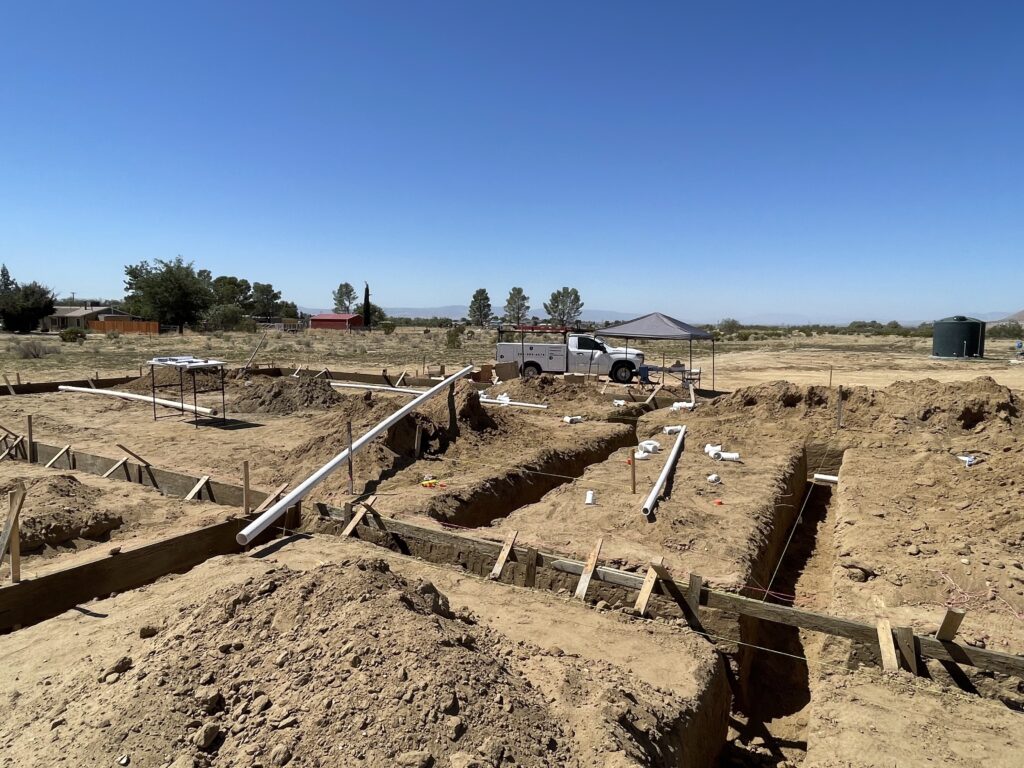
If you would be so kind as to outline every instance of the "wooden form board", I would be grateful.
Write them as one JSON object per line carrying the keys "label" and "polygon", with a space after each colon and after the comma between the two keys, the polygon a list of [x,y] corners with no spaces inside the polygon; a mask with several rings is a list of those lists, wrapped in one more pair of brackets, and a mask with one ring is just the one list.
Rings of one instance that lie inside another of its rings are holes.
{"label": "wooden form board", "polygon": [[[846,638],[874,647],[878,642],[877,627],[873,624],[762,601],[701,586],[697,602],[699,606],[748,616],[753,618]],[[1024,678],[1024,657],[960,644],[925,636],[914,635],[920,656],[963,664]],[[405,521],[381,517],[375,525],[383,525],[390,536],[404,542],[403,549],[412,552],[417,541],[430,550],[454,552],[471,548],[485,557],[493,558],[499,554],[502,545],[491,541],[425,528]],[[646,576],[597,565],[592,572],[591,579],[629,590],[640,591]],[[536,552],[536,568],[545,568],[569,574],[582,574],[587,564],[554,554]],[[676,596],[688,593],[690,586],[659,578],[652,591],[654,595],[677,602]],[[340,516],[344,511],[322,504],[322,509]],[[527,549],[515,547],[513,551],[517,557],[527,557]],[[357,535],[368,524],[364,521],[353,533]]]}
{"label": "wooden form board", "polygon": [[[642,618],[646,613],[648,604],[659,576],[653,560],[648,569],[634,605],[634,609]],[[664,557],[659,557],[656,561],[660,567],[664,565]]]}

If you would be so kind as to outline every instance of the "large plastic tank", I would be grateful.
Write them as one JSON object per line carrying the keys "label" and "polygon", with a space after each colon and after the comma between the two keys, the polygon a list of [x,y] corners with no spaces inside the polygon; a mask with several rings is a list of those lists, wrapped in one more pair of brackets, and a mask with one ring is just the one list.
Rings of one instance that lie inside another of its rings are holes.
{"label": "large plastic tank", "polygon": [[936,321],[933,328],[933,356],[940,357],[951,357],[955,358],[972,357],[980,358],[984,356],[986,322],[964,316],[953,316]]}

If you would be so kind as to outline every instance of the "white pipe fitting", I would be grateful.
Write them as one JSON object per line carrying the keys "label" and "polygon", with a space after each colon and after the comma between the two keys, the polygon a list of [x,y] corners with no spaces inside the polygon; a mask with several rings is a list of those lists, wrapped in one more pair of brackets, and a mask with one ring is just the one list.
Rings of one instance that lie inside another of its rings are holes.
{"label": "white pipe fitting", "polygon": [[587,505],[595,505],[595,494],[593,490],[589,490],[586,492],[585,503]]}
{"label": "white pipe fitting", "polygon": [[654,440],[646,440],[639,443],[639,448],[648,453],[659,453],[661,448],[660,443]]}
{"label": "white pipe fitting", "polygon": [[722,445],[718,445],[706,444],[704,447],[704,451],[707,455],[711,455],[715,452],[721,451],[723,447]]}
{"label": "white pipe fitting", "polygon": [[711,453],[711,458],[716,461],[731,461],[735,462],[740,461],[740,454],[737,452],[725,452],[720,450]]}

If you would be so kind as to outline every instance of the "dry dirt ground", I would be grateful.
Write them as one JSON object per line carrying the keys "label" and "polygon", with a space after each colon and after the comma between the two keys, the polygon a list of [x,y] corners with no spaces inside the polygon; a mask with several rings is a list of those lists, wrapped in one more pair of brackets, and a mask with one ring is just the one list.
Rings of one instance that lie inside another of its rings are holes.
{"label": "dry dirt ground", "polygon": [[528,593],[396,556],[356,541],[298,538],[254,555],[217,557],[183,575],[167,577],[148,587],[90,604],[88,614],[74,611],[2,639],[0,654],[9,673],[1,682],[6,714],[0,726],[0,766],[115,765],[126,755],[133,766],[500,766],[611,766],[699,764],[700,739],[694,737],[705,707],[727,705],[722,665],[709,644],[680,626],[624,621],[549,594]]}
{"label": "dry dirt ground", "polygon": [[[880,615],[922,631],[933,629],[947,604],[969,609],[960,637],[1001,651],[1024,653],[1021,495],[1023,370],[999,360],[956,364],[928,359],[919,342],[887,350],[843,338],[843,347],[816,339],[725,352],[716,365],[719,386],[751,385],[687,413],[663,410],[637,417],[615,412],[594,389],[516,382],[513,397],[551,403],[550,413],[481,406],[460,386],[453,408],[438,402],[356,457],[356,492],[376,493],[378,511],[501,540],[509,529],[519,530],[520,541],[583,559],[601,535],[604,561],[638,569],[659,555],[679,574],[696,571],[718,588],[774,591],[774,599],[871,622]],[[15,673],[2,681],[14,718],[0,727],[7,765],[110,764],[130,753],[133,765],[278,765],[379,765],[426,764],[423,750],[440,766],[492,765],[499,746],[523,765],[673,765],[675,743],[715,675],[710,644],[684,629],[583,608],[556,596],[510,589],[351,542],[315,535],[260,558],[220,557],[184,575],[88,606],[103,619],[74,612],[0,638],[0,657]],[[763,634],[748,673],[757,690],[733,720],[722,764],[843,766],[920,765],[1020,765],[1021,681],[965,670],[966,682],[930,666],[931,680],[881,674],[866,650],[804,632]],[[145,405],[71,394],[0,396],[0,424],[20,432],[26,415],[33,414],[36,440],[118,458],[120,441],[157,465],[239,484],[242,459],[251,460],[253,485],[265,490],[303,478],[346,445],[349,421],[356,436],[409,399],[385,395],[338,394],[318,384],[253,379],[229,384],[229,428],[194,427],[176,416],[155,421]],[[234,512],[211,505],[170,500],[138,486],[6,462],[0,481],[32,480],[24,515],[37,529],[95,535],[107,548],[124,536],[157,535]],[[832,499],[808,504],[797,528],[782,528],[787,476],[818,470],[840,474]],[[688,444],[652,524],[638,510],[674,438],[661,428],[686,423]],[[85,555],[94,540],[82,534],[26,556],[27,572]],[[663,452],[637,464],[637,494],[630,492],[628,459],[637,437],[659,439]],[[466,709],[447,713],[440,688],[465,667]],[[342,470],[312,497],[339,505],[350,498]],[[741,463],[715,463],[700,451],[706,441],[741,452]],[[460,615],[448,616],[417,582],[431,579]],[[841,428],[837,428],[838,390],[826,386],[829,366],[845,388]],[[426,456],[415,462],[411,451],[419,424]],[[123,655],[134,659],[128,671],[104,676]],[[944,706],[957,714],[957,730],[937,718]],[[195,743],[209,737],[230,750],[210,752]],[[93,533],[92,525],[119,516],[121,525]],[[579,425],[559,420],[571,410],[590,417]],[[980,459],[969,469],[955,457],[967,453]],[[406,700],[420,674],[428,686]],[[315,601],[331,608],[321,613],[300,608]],[[158,630],[151,639],[138,637],[144,623]],[[584,504],[586,490],[595,490],[597,505]],[[336,371],[349,360],[323,359]],[[763,383],[784,376],[799,384]],[[383,556],[394,572],[372,564]]]}

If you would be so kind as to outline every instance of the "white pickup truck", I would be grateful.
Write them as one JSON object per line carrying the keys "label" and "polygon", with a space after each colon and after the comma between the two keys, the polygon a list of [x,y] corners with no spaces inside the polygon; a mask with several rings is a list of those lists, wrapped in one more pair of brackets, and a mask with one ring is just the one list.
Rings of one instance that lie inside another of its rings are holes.
{"label": "white pickup truck", "polygon": [[644,361],[644,353],[632,348],[609,347],[601,338],[586,334],[568,334],[567,343],[498,342],[496,346],[496,359],[498,363],[516,362],[520,367],[521,374],[525,377],[538,375],[543,372],[556,373],[588,373],[604,375],[619,383],[629,383]]}

